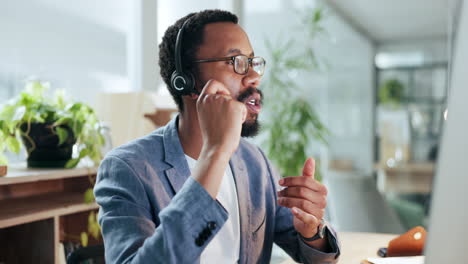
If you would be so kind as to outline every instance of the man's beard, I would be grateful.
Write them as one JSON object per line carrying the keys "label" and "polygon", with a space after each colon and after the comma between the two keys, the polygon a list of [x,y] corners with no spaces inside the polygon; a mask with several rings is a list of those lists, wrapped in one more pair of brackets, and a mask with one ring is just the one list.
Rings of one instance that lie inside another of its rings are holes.
{"label": "man's beard", "polygon": [[[260,125],[258,119],[258,114],[249,113],[249,111],[247,108],[247,116],[246,120],[242,125],[241,136],[244,137],[255,137],[259,132],[261,126]],[[260,94],[261,98],[260,103],[261,106],[263,103],[263,96],[262,91],[252,87],[250,87],[241,93],[240,93],[237,99],[240,102],[245,103],[244,100],[255,93],[256,93]]]}

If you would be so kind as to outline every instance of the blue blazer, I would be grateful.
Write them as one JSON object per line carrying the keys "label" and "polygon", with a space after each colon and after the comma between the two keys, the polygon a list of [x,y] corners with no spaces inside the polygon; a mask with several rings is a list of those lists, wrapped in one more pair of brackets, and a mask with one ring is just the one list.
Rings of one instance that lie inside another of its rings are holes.
{"label": "blue blazer", "polygon": [[[100,206],[99,217],[105,248],[106,263],[199,263],[199,258],[203,250],[224,224],[229,215],[220,203],[213,199],[199,183],[192,178],[178,135],[177,126],[177,117],[167,125],[142,138],[130,142],[109,152],[99,167],[94,193],[97,202]],[[277,183],[279,176],[261,150],[242,138],[238,148],[231,158],[229,163],[235,179],[239,205],[240,223],[240,255],[239,263],[269,263],[273,242],[285,250],[295,261],[307,263],[336,263],[339,251],[335,231],[328,235],[334,252],[330,253],[321,252],[305,244],[293,227],[293,218],[290,210],[277,204]]]}

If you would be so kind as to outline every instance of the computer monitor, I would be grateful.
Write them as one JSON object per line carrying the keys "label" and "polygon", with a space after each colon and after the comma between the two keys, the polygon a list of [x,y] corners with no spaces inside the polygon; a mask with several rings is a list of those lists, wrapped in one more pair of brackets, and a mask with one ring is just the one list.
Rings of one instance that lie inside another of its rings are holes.
{"label": "computer monitor", "polygon": [[437,165],[431,212],[428,233],[428,238],[425,250],[426,264],[460,263],[468,263],[468,3],[461,3],[458,24],[456,31],[452,61],[451,78],[448,101],[448,117],[443,129],[439,159]]}

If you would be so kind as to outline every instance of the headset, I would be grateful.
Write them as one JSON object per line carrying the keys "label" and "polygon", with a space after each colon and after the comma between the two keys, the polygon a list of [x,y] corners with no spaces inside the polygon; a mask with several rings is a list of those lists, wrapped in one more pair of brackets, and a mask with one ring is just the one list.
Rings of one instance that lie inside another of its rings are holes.
{"label": "headset", "polygon": [[180,95],[184,95],[199,94],[195,89],[195,80],[193,74],[190,72],[184,72],[182,65],[182,46],[183,34],[186,24],[190,21],[187,19],[179,30],[176,38],[175,49],[175,70],[172,74],[171,79],[171,87]]}

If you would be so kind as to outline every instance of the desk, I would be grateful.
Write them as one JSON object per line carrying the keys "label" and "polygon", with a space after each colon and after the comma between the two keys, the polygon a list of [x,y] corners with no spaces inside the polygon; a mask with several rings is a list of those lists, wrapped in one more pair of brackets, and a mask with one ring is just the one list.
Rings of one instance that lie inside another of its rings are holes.
{"label": "desk", "polygon": [[[343,264],[360,264],[362,260],[363,260],[369,257],[377,257],[377,252],[380,247],[386,247],[389,241],[398,236],[394,234],[368,233],[350,232],[339,232],[339,238],[341,242],[341,254],[338,263]],[[289,264],[296,263],[292,260],[286,260],[280,264]]]}

